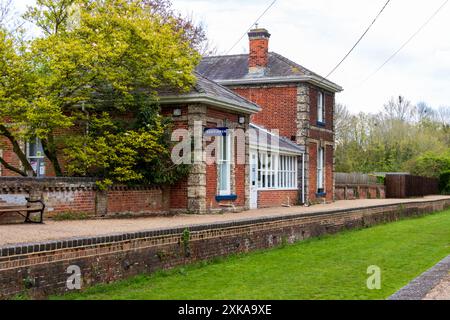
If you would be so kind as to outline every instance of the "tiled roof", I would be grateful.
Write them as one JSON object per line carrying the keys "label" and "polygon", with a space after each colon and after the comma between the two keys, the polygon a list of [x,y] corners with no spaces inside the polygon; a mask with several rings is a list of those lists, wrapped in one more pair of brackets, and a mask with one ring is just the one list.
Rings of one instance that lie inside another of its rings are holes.
{"label": "tiled roof", "polygon": [[288,79],[292,78],[309,77],[314,77],[330,84],[338,89],[337,92],[341,89],[338,85],[327,80],[308,69],[274,52],[270,52],[269,55],[268,65],[263,74],[249,74],[248,62],[249,56],[248,54],[233,55],[204,57],[197,68],[197,73],[198,72],[212,80],[219,82],[234,80],[246,80],[263,79],[284,78]]}
{"label": "tiled roof", "polygon": [[162,102],[170,97],[176,97],[179,99],[188,99],[201,98],[214,100],[246,109],[252,112],[258,112],[261,108],[254,103],[242,97],[225,87],[196,72],[194,73],[197,78],[197,82],[188,93],[178,93],[171,90],[160,90],[159,95]]}
{"label": "tiled roof", "polygon": [[259,126],[254,124],[250,124],[250,129],[255,130],[256,136],[250,136],[250,144],[252,148],[268,149],[279,148],[280,153],[287,152],[298,154],[302,154],[305,152],[305,148],[295,143],[288,139],[274,134],[263,128]]}
{"label": "tiled roof", "polygon": [[[203,58],[197,69],[198,72],[211,79],[229,80],[234,79],[243,79],[248,77],[248,54],[243,54],[239,55],[215,56],[207,57]],[[265,75],[267,77],[283,77],[305,75],[312,75],[313,72],[291,61],[276,53],[271,52],[269,55],[269,60]]]}

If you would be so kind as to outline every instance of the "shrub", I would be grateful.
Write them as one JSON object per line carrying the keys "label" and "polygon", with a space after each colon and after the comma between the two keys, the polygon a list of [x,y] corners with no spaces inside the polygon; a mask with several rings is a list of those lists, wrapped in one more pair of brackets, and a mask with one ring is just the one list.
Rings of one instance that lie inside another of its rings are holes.
{"label": "shrub", "polygon": [[450,171],[450,151],[439,154],[429,152],[422,155],[415,159],[410,165],[410,169],[411,173],[416,175],[430,177],[434,177],[439,178],[441,174]]}
{"label": "shrub", "polygon": [[450,170],[449,170],[442,173],[441,174],[439,178],[439,189],[441,193],[446,194],[450,194]]}

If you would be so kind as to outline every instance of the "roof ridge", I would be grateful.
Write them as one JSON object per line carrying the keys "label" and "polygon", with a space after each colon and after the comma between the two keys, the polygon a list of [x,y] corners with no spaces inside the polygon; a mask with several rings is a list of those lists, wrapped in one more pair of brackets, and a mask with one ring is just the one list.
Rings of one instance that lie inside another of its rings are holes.
{"label": "roof ridge", "polygon": [[212,59],[216,58],[231,57],[246,56],[250,55],[247,53],[243,53],[245,54],[240,54],[224,55],[207,56],[202,57],[202,59]]}

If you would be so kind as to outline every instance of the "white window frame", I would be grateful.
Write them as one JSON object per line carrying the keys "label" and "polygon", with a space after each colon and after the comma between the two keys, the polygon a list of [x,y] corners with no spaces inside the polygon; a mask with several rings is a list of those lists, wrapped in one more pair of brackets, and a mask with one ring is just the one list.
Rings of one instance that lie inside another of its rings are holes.
{"label": "white window frame", "polygon": [[[219,190],[218,195],[222,196],[226,196],[231,195],[231,166],[232,156],[231,149],[232,151],[231,144],[232,140],[231,139],[231,135],[227,134],[226,136],[219,137],[219,151],[218,153],[219,155],[217,163],[218,165],[218,188]],[[225,166],[226,177],[222,176],[223,171],[222,171]],[[224,154],[224,147],[223,145],[225,141],[226,143],[225,147],[226,149]],[[224,184],[226,188],[221,188]],[[226,181],[221,180],[226,178]]]}
{"label": "white window frame", "polygon": [[319,123],[325,123],[324,115],[325,113],[325,96],[323,92],[321,91],[320,90],[318,94],[317,105],[317,118]]}
{"label": "white window frame", "polygon": [[258,151],[257,176],[257,186],[258,190],[298,190],[298,167],[297,156],[292,155],[272,153],[263,151]]}
{"label": "white window frame", "polygon": [[325,149],[324,147],[320,147],[318,148],[317,161],[317,193],[325,192]]}

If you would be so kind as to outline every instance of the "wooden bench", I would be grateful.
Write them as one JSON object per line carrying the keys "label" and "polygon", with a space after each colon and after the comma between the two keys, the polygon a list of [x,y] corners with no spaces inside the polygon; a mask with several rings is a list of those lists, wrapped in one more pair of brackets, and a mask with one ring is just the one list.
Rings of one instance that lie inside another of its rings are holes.
{"label": "wooden bench", "polygon": [[[46,206],[42,200],[31,200],[27,197],[26,199],[28,203],[24,206],[0,206],[0,216],[7,214],[18,214],[25,218],[25,223],[43,223],[43,217]],[[39,221],[32,221],[29,216],[33,213],[39,213]]]}

